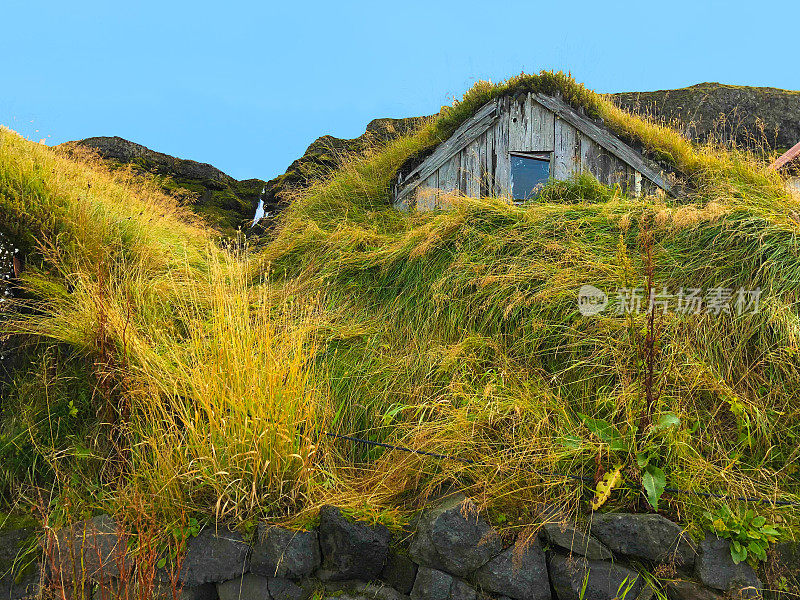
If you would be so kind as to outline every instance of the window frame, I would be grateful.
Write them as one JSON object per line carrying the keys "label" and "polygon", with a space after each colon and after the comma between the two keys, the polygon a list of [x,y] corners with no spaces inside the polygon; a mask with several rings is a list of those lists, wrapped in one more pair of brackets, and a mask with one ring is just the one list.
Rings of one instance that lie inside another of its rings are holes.
{"label": "window frame", "polygon": [[537,160],[548,163],[548,180],[552,179],[553,174],[552,170],[552,166],[554,151],[509,151],[509,191],[512,201],[515,205],[519,205],[529,201],[537,196],[532,196],[526,199],[518,200],[513,197],[513,181],[512,158],[517,157]]}

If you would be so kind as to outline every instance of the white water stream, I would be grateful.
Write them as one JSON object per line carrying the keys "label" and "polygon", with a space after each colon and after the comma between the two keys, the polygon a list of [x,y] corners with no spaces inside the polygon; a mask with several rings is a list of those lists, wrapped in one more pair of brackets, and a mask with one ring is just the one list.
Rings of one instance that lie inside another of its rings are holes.
{"label": "white water stream", "polygon": [[260,220],[266,217],[269,217],[270,213],[264,211],[263,195],[265,192],[265,188],[262,188],[262,190],[253,220],[251,228],[255,226]]}

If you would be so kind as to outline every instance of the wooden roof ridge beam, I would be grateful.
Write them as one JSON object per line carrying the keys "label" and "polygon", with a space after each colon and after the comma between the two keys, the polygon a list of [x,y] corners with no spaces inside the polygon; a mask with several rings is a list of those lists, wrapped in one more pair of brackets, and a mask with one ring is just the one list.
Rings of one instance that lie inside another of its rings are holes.
{"label": "wooden roof ridge beam", "polygon": [[800,143],[798,143],[782,155],[769,165],[768,169],[778,171],[792,162],[800,156]]}
{"label": "wooden roof ridge beam", "polygon": [[495,121],[499,116],[497,100],[493,99],[481,107],[475,114],[460,125],[452,135],[438,146],[431,155],[424,160],[413,170],[408,174],[400,184],[402,188],[395,198],[398,202],[402,200],[454,155],[460,152],[492,126]]}
{"label": "wooden roof ridge beam", "polygon": [[561,100],[552,96],[536,93],[534,99],[584,134],[606,150],[639,172],[653,183],[671,195],[675,195],[671,185],[654,168],[647,164],[643,156],[625,143],[614,134],[602,127]]}

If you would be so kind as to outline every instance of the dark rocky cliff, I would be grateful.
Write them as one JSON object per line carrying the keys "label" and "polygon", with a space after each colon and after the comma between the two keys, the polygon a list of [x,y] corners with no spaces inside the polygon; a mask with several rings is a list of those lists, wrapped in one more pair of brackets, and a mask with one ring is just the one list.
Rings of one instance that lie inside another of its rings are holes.
{"label": "dark rocky cliff", "polygon": [[733,86],[716,83],[701,83],[686,88],[645,92],[630,92],[610,95],[622,108],[675,126],[694,141],[705,141],[711,136],[725,142],[735,141],[740,146],[784,151],[800,141],[800,92],[764,87]]}

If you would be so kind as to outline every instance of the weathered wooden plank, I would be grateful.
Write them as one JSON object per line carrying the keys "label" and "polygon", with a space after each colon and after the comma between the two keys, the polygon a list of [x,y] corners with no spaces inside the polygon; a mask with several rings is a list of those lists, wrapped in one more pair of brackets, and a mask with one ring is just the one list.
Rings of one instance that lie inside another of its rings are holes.
{"label": "weathered wooden plank", "polygon": [[438,207],[439,186],[438,181],[438,170],[426,178],[424,182],[417,188],[416,194],[416,202],[417,210],[424,212],[434,210]]}
{"label": "weathered wooden plank", "polygon": [[450,192],[457,191],[459,187],[458,181],[460,165],[460,160],[461,154],[459,153],[452,157],[442,165],[438,171],[439,180],[438,181],[439,189],[443,192]]}
{"label": "weathered wooden plank", "polygon": [[555,117],[554,113],[535,100],[533,96],[529,94],[526,106],[529,112],[529,124],[530,138],[528,142],[528,151],[545,151],[549,152],[554,150],[554,125]]}
{"label": "weathered wooden plank", "polygon": [[656,195],[663,196],[663,190],[652,183],[649,179],[643,178],[642,184],[643,190],[643,195]]}
{"label": "weathered wooden plank", "polygon": [[636,190],[636,176],[638,172],[632,166],[628,165],[627,168],[627,182],[626,191],[632,195],[636,195],[635,188]]}
{"label": "weathered wooden plank", "polygon": [[[499,197],[510,197],[511,191],[509,186],[510,178],[510,158],[508,148],[509,120],[509,112],[503,107],[501,107],[501,114],[493,129],[494,135],[494,151],[496,159],[496,163],[494,171],[494,194]],[[508,97],[504,101],[508,102]]]}
{"label": "weathered wooden plank", "polygon": [[613,156],[600,146],[592,142],[593,165],[591,171],[602,184],[609,186],[611,185],[611,178],[612,164],[614,160]]}
{"label": "weathered wooden plank", "polygon": [[470,197],[480,197],[480,169],[479,146],[479,140],[474,140],[465,149],[463,153],[463,158],[466,165],[465,171],[466,189],[466,195]]}
{"label": "weathered wooden plank", "polygon": [[459,161],[459,171],[458,173],[459,191],[462,195],[466,195],[467,191],[468,163],[466,150],[463,150],[458,153]]}
{"label": "weathered wooden plank", "polygon": [[584,172],[595,173],[597,170],[597,153],[598,147],[589,137],[582,133],[579,133],[581,154],[580,155],[581,171]]}
{"label": "weathered wooden plank", "polygon": [[486,149],[487,147],[486,163],[485,167],[488,191],[487,192],[487,196],[494,196],[496,188],[495,181],[496,160],[494,131],[490,128],[484,135],[486,136]]}
{"label": "weathered wooden plank", "polygon": [[490,129],[479,138],[480,184],[480,197],[487,197],[492,195],[493,187],[493,169],[492,165],[493,161],[493,137]]}
{"label": "weathered wooden plank", "polygon": [[611,164],[610,181],[609,185],[619,185],[620,189],[624,192],[627,190],[628,182],[628,172],[627,174],[628,165],[626,162],[617,157],[612,155],[610,163]]}
{"label": "weathered wooden plank", "polygon": [[565,120],[615,156],[630,165],[644,176],[669,193],[674,196],[672,188],[654,168],[647,164],[642,156],[614,135],[601,127],[559,99],[541,94],[536,94],[536,100],[551,110],[559,117]]}
{"label": "weathered wooden plank", "polygon": [[551,172],[554,179],[561,180],[569,179],[579,173],[581,168],[580,147],[580,134],[577,129],[563,119],[557,118],[555,121],[555,147],[552,167]]}
{"label": "weathered wooden plank", "polygon": [[432,154],[406,176],[403,187],[398,191],[396,202],[400,202],[444,163],[455,154],[459,152],[487,130],[498,117],[496,108],[497,104],[494,100],[484,105],[470,118],[461,125],[452,136],[438,146]]}
{"label": "weathered wooden plank", "polygon": [[529,105],[529,99],[527,102],[525,96],[518,96],[510,99],[509,110],[509,151],[526,151],[530,143],[529,120],[530,116]]}

